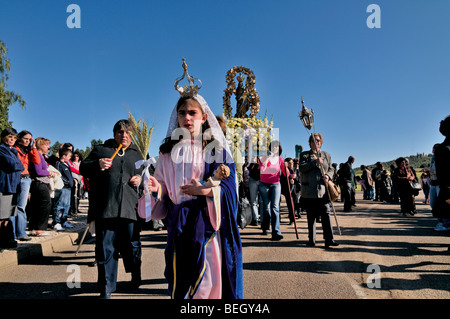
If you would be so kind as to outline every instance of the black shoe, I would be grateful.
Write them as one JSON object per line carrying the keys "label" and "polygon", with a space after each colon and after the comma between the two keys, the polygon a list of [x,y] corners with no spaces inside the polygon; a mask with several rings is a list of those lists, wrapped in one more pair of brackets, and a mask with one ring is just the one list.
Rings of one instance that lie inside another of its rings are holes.
{"label": "black shoe", "polygon": [[308,241],[306,245],[310,247],[314,247],[315,246],[315,242],[311,241]]}
{"label": "black shoe", "polygon": [[278,241],[284,238],[282,235],[277,234],[273,234],[272,237],[272,239],[270,240],[277,241]]}
{"label": "black shoe", "polygon": [[99,299],[110,299],[111,297],[111,293],[101,293],[99,297]]}
{"label": "black shoe", "polygon": [[8,249],[18,248],[17,247],[17,241],[13,240],[9,241],[5,243],[1,244],[1,248]]}
{"label": "black shoe", "polygon": [[334,241],[326,242],[325,243],[325,248],[334,247],[339,246],[339,244],[333,240]]}
{"label": "black shoe", "polygon": [[133,272],[131,281],[130,286],[130,288],[133,290],[138,290],[141,284],[141,276],[139,271],[138,273],[134,274]]}

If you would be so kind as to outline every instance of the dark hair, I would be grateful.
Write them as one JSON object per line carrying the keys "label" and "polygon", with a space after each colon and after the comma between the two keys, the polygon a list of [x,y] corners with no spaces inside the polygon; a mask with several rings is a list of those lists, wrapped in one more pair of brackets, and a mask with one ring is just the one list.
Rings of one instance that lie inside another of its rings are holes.
{"label": "dark hair", "polygon": [[132,131],[132,126],[130,122],[126,119],[121,119],[114,125],[113,130],[113,134],[115,135],[117,131],[122,130],[120,129],[125,129],[129,131]]}
{"label": "dark hair", "polygon": [[[159,149],[162,154],[166,154],[171,152],[173,147],[182,140],[182,136],[179,137],[179,139],[173,140],[171,136],[167,136],[163,141]],[[185,105],[186,101],[190,99],[196,101],[198,104],[198,101],[197,101],[191,97],[180,97],[176,105],[177,112],[179,108]],[[203,139],[203,148],[208,144],[214,141],[214,136],[208,136],[208,139]],[[208,129],[210,128],[208,121],[204,121],[206,122],[202,124],[202,132],[204,132]],[[177,128],[179,124],[177,122]]]}
{"label": "dark hair", "polygon": [[395,162],[397,165],[399,167],[401,163],[405,161],[405,158],[404,157],[400,157],[396,159]]}
{"label": "dark hair", "polygon": [[74,156],[77,155],[78,155],[80,162],[83,161],[83,157],[81,153],[79,151],[75,151],[72,153],[72,157],[71,160],[74,161]]}
{"label": "dark hair", "polygon": [[450,116],[447,116],[445,119],[440,122],[440,125],[439,130],[441,134],[447,137],[450,136]]}
{"label": "dark hair", "polygon": [[[15,143],[15,145],[21,148],[23,148],[24,147],[20,145],[20,139],[24,137],[24,136],[28,134],[32,136],[32,133],[26,130],[23,130],[17,134],[17,139]],[[27,151],[27,153],[30,149],[31,144],[30,144],[25,151]]]}
{"label": "dark hair", "polygon": [[5,128],[1,133],[1,138],[5,137],[9,135],[12,135],[17,136],[17,131],[13,128]]}
{"label": "dark hair", "polygon": [[278,156],[281,156],[282,152],[282,147],[279,141],[277,140],[273,140],[272,142],[271,140],[268,151],[272,152],[271,151],[273,146],[278,146],[279,148]]}
{"label": "dark hair", "polygon": [[60,149],[58,153],[60,158],[63,156],[69,154],[67,153],[72,153],[72,152],[69,148],[65,147],[64,147]]}
{"label": "dark hair", "polygon": [[26,130],[23,130],[16,135],[18,136],[16,137],[21,138],[28,134],[31,135],[32,135],[32,133]]}
{"label": "dark hair", "polygon": [[74,148],[73,144],[72,144],[68,142],[60,144],[60,149],[64,148],[68,148],[72,147],[74,150]]}

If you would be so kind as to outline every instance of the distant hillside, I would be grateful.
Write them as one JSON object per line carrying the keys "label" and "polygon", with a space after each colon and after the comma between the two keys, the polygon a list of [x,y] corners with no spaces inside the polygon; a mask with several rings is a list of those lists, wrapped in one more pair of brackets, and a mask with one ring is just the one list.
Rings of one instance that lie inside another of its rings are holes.
{"label": "distant hillside", "polygon": [[[416,155],[411,155],[407,157],[405,157],[409,159],[410,166],[411,166],[415,169],[426,168],[424,167],[429,167],[431,163],[432,154],[418,154]],[[388,162],[382,162],[385,168],[391,167],[389,166],[392,165],[396,166],[395,161],[395,159],[392,160]],[[371,167],[375,167],[374,163]]]}
{"label": "distant hillside", "polygon": [[[416,171],[420,171],[421,169],[422,168],[429,167],[431,163],[432,154],[427,154],[423,153],[423,154],[412,155],[405,157],[409,159],[410,164]],[[381,162],[383,165],[385,169],[389,169],[391,165],[394,165],[396,168],[395,159],[392,160],[387,162]],[[356,176],[361,174],[359,167],[354,167]],[[369,169],[371,169],[375,167],[375,163],[371,165],[369,165]]]}

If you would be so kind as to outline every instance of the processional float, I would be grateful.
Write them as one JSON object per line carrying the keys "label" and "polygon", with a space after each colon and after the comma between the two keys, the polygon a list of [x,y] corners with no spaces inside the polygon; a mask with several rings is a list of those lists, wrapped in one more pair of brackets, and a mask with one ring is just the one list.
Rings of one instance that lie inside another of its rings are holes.
{"label": "processional float", "polygon": [[[227,140],[233,150],[233,157],[236,163],[243,164],[243,157],[248,156],[249,163],[253,161],[253,157],[263,155],[268,149],[272,138],[273,120],[268,121],[267,114],[263,118],[257,117],[260,107],[259,97],[255,87],[255,74],[249,69],[242,66],[235,66],[228,71],[226,77],[227,88],[224,91],[223,104],[224,116],[227,128]],[[291,193],[289,189],[290,184],[287,175],[287,168],[283,164],[289,195],[288,202],[294,215],[295,211]],[[236,100],[236,113],[232,117],[231,97],[234,93]],[[299,238],[296,221],[294,216],[294,223],[297,240]],[[236,86],[235,78],[237,79],[238,85]]]}

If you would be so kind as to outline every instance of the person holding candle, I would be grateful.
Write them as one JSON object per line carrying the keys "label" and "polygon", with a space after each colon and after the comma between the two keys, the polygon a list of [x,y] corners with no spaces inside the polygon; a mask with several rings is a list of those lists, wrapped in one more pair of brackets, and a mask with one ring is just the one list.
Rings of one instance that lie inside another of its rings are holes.
{"label": "person holding candle", "polygon": [[114,138],[107,140],[104,144],[96,145],[87,158],[80,165],[80,174],[90,180],[88,222],[95,221],[96,243],[96,258],[98,270],[98,286],[101,298],[109,298],[116,289],[119,252],[123,259],[126,272],[131,273],[131,289],[137,289],[141,282],[141,251],[140,232],[137,209],[139,196],[137,188],[141,180],[140,176],[142,169],[136,169],[135,163],[143,158],[132,141],[130,134],[132,127],[128,120],[122,119],[115,124],[113,130]]}

